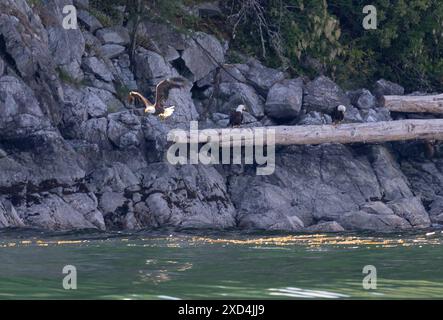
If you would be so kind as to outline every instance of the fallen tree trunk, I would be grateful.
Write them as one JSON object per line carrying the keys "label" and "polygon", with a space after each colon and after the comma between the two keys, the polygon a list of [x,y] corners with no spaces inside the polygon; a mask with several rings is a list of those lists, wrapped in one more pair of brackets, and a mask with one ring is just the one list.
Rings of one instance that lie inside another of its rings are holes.
{"label": "fallen tree trunk", "polygon": [[277,145],[295,145],[333,143],[339,143],[343,144],[354,143],[375,143],[391,141],[420,140],[443,140],[443,119],[434,119],[430,120],[405,120],[367,123],[352,123],[336,125],[280,126],[230,129],[208,129],[197,131],[193,131],[185,133],[185,138],[189,142],[205,143],[209,141],[219,141],[221,146],[232,145],[260,145],[270,143],[274,143]]}
{"label": "fallen tree trunk", "polygon": [[422,96],[399,96],[393,95],[383,96],[382,100],[382,104],[388,109],[392,111],[399,112],[424,113],[443,113],[443,93],[438,95]]}

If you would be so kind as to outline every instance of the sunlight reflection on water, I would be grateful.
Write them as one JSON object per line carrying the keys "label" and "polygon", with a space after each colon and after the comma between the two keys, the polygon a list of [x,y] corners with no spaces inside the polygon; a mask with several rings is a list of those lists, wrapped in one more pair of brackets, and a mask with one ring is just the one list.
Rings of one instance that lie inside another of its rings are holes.
{"label": "sunlight reflection on water", "polygon": [[[50,298],[153,299],[261,298],[310,299],[389,298],[443,298],[443,275],[441,269],[443,264],[442,231],[424,232],[416,234],[363,235],[347,234],[301,234],[297,235],[228,233],[203,236],[190,233],[158,234],[141,233],[120,235],[108,234],[35,234],[25,237],[19,232],[0,233],[0,299],[29,298],[33,299]],[[61,288],[61,268],[68,263],[77,266],[79,274],[79,290],[68,292]],[[369,264],[376,265],[379,278],[377,291],[362,290],[362,267]]]}

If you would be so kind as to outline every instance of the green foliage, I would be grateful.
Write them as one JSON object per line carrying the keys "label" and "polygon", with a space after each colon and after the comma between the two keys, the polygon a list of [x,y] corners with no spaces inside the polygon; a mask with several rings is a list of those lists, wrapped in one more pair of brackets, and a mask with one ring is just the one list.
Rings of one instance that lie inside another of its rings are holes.
{"label": "green foliage", "polygon": [[[367,2],[363,0],[254,0],[263,7],[265,20],[271,30],[279,34],[282,52],[277,52],[279,47],[273,46],[272,37],[265,34],[265,44],[268,49],[265,56],[261,47],[260,22],[255,12],[251,10],[239,23],[233,46],[238,50],[255,55],[273,66],[284,66],[281,55],[288,59],[290,68],[296,73],[312,75],[318,73],[318,67],[347,87],[366,85],[381,77],[403,84],[408,90],[443,90],[443,2],[438,0],[374,0],[369,2],[377,8],[378,28],[374,30],[366,30],[361,26],[365,15],[362,11]],[[227,5],[233,6],[238,12],[244,4],[252,1],[230,0]],[[306,61],[317,61],[316,68]]]}
{"label": "green foliage", "polygon": [[[377,8],[378,18],[378,29],[365,31],[361,26],[361,22],[356,18],[360,16],[361,9],[365,5],[365,1],[340,0],[330,1],[335,7],[342,6],[335,13],[347,27],[342,40],[348,47],[346,57],[352,61],[356,55],[362,56],[364,61],[364,71],[369,79],[383,77],[401,83],[410,90],[443,90],[443,75],[442,70],[443,58],[440,53],[443,49],[443,2],[436,0],[400,0],[394,1],[380,0],[371,2]],[[353,47],[354,51],[349,50]]]}
{"label": "green foliage", "polygon": [[92,8],[89,10],[92,15],[105,27],[109,27],[113,25],[113,21],[110,16],[99,10],[94,8]]}
{"label": "green foliage", "polygon": [[114,0],[110,1],[102,0],[90,0],[90,13],[96,17],[100,22],[103,26],[108,27],[116,25],[121,18],[121,13],[118,9],[119,6],[124,6],[128,4],[128,0]]}
{"label": "green foliage", "polygon": [[[321,72],[331,77],[347,88],[369,86],[376,80],[382,77],[402,84],[409,90],[443,91],[443,0],[373,0],[369,2],[377,8],[378,29],[374,30],[365,30],[361,24],[364,18],[363,7],[369,3],[365,0],[231,0],[219,1],[227,19],[201,19],[195,16],[190,9],[195,4],[207,0],[142,0],[143,18],[170,24],[180,31],[199,30],[212,33],[219,37],[230,40],[231,49],[228,55],[228,60],[234,62],[241,61],[244,55],[253,55],[269,66],[286,69],[296,75],[314,76]],[[130,19],[136,12],[138,0],[91,0],[92,11],[104,25],[112,25],[118,17],[117,5],[125,5]],[[138,38],[141,44],[148,46],[150,42]]]}
{"label": "green foliage", "polygon": [[31,7],[39,6],[43,4],[41,3],[44,1],[40,0],[29,0],[28,3]]}
{"label": "green foliage", "polygon": [[[281,65],[288,67],[297,72],[307,72],[301,62],[308,56],[316,58],[323,67],[331,65],[342,52],[343,46],[340,42],[341,31],[338,19],[328,12],[328,7],[325,0],[273,0],[265,1],[257,0],[249,1],[232,0],[230,5],[234,8],[234,12],[241,11],[245,4],[252,3],[251,8],[244,9],[244,14],[234,18],[233,23],[238,25],[234,30],[234,39],[233,46],[241,51],[255,55],[259,58],[263,59],[270,65],[275,67]],[[262,8],[262,13],[257,8],[258,6]]]}

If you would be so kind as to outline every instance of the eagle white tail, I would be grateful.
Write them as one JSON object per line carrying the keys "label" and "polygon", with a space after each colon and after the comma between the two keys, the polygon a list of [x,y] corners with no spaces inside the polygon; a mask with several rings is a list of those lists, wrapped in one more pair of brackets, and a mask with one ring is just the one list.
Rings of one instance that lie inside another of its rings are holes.
{"label": "eagle white tail", "polygon": [[163,118],[165,118],[169,117],[173,114],[175,110],[175,106],[170,106],[172,107],[165,108],[164,112],[163,113]]}

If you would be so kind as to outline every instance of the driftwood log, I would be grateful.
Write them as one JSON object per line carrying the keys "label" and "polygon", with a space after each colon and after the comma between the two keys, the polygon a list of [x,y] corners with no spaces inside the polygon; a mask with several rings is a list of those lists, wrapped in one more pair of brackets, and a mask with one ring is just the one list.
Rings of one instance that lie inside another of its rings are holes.
{"label": "driftwood log", "polygon": [[[272,143],[279,145],[295,145],[333,143],[339,143],[343,144],[354,143],[375,143],[393,141],[420,140],[443,140],[443,119],[433,119],[429,120],[405,120],[365,123],[352,123],[337,125],[276,126],[264,127],[228,129],[210,129],[198,130],[199,134],[188,132],[180,135],[189,142],[205,143],[209,141],[219,141],[221,146],[229,145],[228,140],[231,146],[240,145],[256,145],[267,144],[267,139]],[[187,143],[182,139],[178,142],[176,138],[175,142]],[[268,134],[273,133],[274,138]]]}
{"label": "driftwood log", "polygon": [[443,93],[438,95],[420,96],[401,96],[391,95],[383,96],[381,100],[384,106],[391,111],[399,112],[422,113],[443,113]]}

